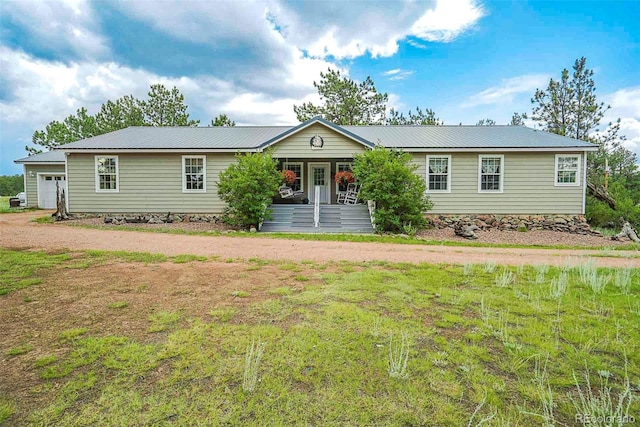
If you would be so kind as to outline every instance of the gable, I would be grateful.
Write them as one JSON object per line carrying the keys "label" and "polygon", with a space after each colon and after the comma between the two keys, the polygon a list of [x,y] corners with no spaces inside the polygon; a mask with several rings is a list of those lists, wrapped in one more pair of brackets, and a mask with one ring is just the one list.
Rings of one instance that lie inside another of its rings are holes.
{"label": "gable", "polygon": [[[324,157],[341,158],[352,158],[354,153],[361,153],[367,149],[364,145],[348,137],[337,132],[324,124],[316,122],[301,130],[293,133],[273,144],[274,152],[275,156],[281,158],[320,158]],[[310,143],[312,138],[317,135],[322,138],[323,142],[322,148],[312,148]]]}

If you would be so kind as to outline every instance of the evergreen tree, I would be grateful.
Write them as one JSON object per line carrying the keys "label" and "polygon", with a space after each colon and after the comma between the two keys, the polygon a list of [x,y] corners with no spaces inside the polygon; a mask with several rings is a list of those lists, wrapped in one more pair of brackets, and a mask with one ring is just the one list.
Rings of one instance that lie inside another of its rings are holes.
{"label": "evergreen tree", "polygon": [[184,97],[176,86],[170,90],[161,84],[153,84],[148,94],[148,100],[138,102],[144,115],[145,124],[149,126],[197,126],[200,120],[191,120],[187,111],[188,106],[184,102]]}
{"label": "evergreen tree", "polygon": [[326,73],[320,73],[320,82],[314,82],[314,86],[318,91],[322,105],[315,105],[311,103],[304,103],[299,106],[294,105],[294,111],[299,121],[305,121],[319,115],[325,119],[339,125],[375,125],[384,123],[386,106],[389,96],[385,93],[379,93],[376,89],[374,83],[370,77],[360,84],[346,77],[342,77],[339,71],[329,69]]}
{"label": "evergreen tree", "polygon": [[218,127],[216,126],[225,127],[232,127],[236,125],[236,122],[231,120],[226,114],[220,114],[220,115],[216,117],[217,118],[211,120],[211,126]]}
{"label": "evergreen tree", "polygon": [[416,106],[416,111],[415,115],[410,109],[407,116],[393,109],[390,110],[389,115],[386,120],[386,125],[442,125],[443,123],[436,116],[435,112],[430,109],[423,110]]}
{"label": "evergreen tree", "polygon": [[531,118],[535,121],[541,123],[544,129],[549,132],[582,140],[589,140],[589,133],[593,131],[600,121],[609,107],[597,102],[595,93],[596,89],[593,77],[593,70],[586,68],[586,58],[582,57],[576,60],[573,67],[573,72],[572,76],[567,69],[562,70],[560,80],[550,79],[549,84],[545,90],[537,89],[531,101],[534,106]]}

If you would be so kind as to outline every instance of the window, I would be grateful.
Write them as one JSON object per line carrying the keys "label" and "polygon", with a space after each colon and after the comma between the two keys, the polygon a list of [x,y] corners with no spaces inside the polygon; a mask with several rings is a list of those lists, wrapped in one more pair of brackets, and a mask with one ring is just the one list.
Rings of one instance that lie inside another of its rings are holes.
{"label": "window", "polygon": [[119,172],[118,161],[118,156],[95,156],[95,169],[96,175],[95,180],[96,192],[119,192],[119,181],[118,176]]}
{"label": "window", "polygon": [[292,191],[298,191],[302,189],[303,169],[303,162],[286,162],[282,165],[284,170],[290,170],[295,173],[296,177],[296,181],[291,185]]}
{"label": "window", "polygon": [[435,192],[450,193],[451,191],[450,187],[451,179],[451,156],[447,155],[443,156],[427,156],[427,192]]}
{"label": "window", "polygon": [[206,192],[206,156],[182,156],[183,184],[183,192]]}
{"label": "window", "polygon": [[501,193],[503,189],[504,159],[504,155],[479,155],[479,175],[478,192],[488,192]]}
{"label": "window", "polygon": [[580,155],[556,155],[555,160],[555,186],[579,186],[580,174]]}

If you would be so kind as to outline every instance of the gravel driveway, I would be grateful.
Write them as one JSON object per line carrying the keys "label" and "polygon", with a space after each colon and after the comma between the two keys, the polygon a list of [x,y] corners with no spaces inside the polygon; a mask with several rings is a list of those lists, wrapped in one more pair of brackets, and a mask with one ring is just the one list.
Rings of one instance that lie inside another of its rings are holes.
{"label": "gravel driveway", "polygon": [[[167,255],[191,254],[240,259],[256,258],[298,261],[309,260],[321,262],[330,261],[368,261],[450,263],[480,263],[491,260],[499,264],[519,265],[524,264],[539,264],[560,265],[580,263],[583,257],[592,256],[597,265],[615,267],[640,267],[640,251],[630,251],[494,248],[424,245],[288,240],[251,237],[194,236],[128,231],[122,231],[71,227],[64,224],[43,224],[31,222],[33,218],[43,216],[44,212],[32,212],[0,215],[0,248],[27,248],[47,250],[69,249],[74,250],[99,249],[159,253]],[[602,245],[608,245],[607,240],[602,237]]]}

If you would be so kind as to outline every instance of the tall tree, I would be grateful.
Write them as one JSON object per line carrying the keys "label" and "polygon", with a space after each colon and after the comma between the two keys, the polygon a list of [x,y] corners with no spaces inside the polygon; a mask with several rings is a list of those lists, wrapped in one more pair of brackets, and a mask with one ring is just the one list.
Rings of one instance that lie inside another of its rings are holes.
{"label": "tall tree", "polygon": [[96,115],[96,122],[98,127],[102,133],[110,132],[132,126],[144,126],[144,114],[140,105],[140,101],[131,95],[127,95],[118,99],[114,102],[109,100],[101,106],[101,110]]}
{"label": "tall tree", "polygon": [[46,150],[50,150],[64,144],[132,126],[194,126],[198,124],[199,120],[190,120],[189,115],[186,111],[188,107],[184,102],[184,97],[176,87],[170,90],[159,84],[151,86],[148,100],[138,100],[131,95],[123,96],[115,101],[107,100],[101,107],[100,111],[94,116],[89,115],[84,107],[77,110],[76,115],[70,115],[61,122],[57,120],[53,120],[42,130],[35,131],[32,138],[33,147],[25,146],[26,151],[31,154],[36,154]]}
{"label": "tall tree", "polygon": [[509,124],[513,126],[524,126],[524,120],[528,118],[527,113],[522,113],[522,114],[515,112],[514,112],[511,120]]}
{"label": "tall tree", "polygon": [[560,80],[550,79],[549,84],[545,90],[537,89],[531,101],[534,106],[532,114],[532,119],[542,124],[546,131],[582,140],[588,140],[589,134],[598,124],[609,107],[597,102],[595,93],[596,89],[593,77],[594,72],[586,67],[586,57],[581,57],[574,62],[572,75],[566,68],[562,71]]}
{"label": "tall tree", "polygon": [[236,122],[231,120],[226,114],[220,114],[220,115],[216,117],[217,118],[211,120],[211,126],[218,127],[216,126],[223,127],[232,127],[236,125]]}
{"label": "tall tree", "polygon": [[484,119],[482,119],[477,122],[476,125],[477,126],[495,126],[496,124],[495,120],[488,118]]}
{"label": "tall tree", "polygon": [[436,116],[435,112],[430,109],[423,110],[416,106],[416,111],[415,115],[411,109],[406,116],[392,108],[389,112],[386,122],[387,125],[439,125],[444,124]]}
{"label": "tall tree", "polygon": [[613,180],[620,178],[627,180],[633,179],[636,177],[640,178],[638,173],[637,158],[636,154],[624,147],[626,136],[619,135],[621,122],[619,118],[616,123],[610,123],[607,129],[604,133],[597,134],[589,139],[598,145],[598,151],[591,154],[588,160],[590,173],[593,174],[590,179],[600,184],[605,173],[605,168],[608,167],[607,171]]}
{"label": "tall tree", "polygon": [[32,137],[32,142],[36,147],[25,146],[25,150],[30,154],[35,154],[40,153],[44,150],[48,151],[61,145],[97,135],[101,133],[97,126],[95,117],[88,115],[87,111],[84,107],[77,110],[76,115],[70,115],[61,122],[54,120],[47,125],[44,130],[35,131]]}
{"label": "tall tree", "polygon": [[163,84],[152,84],[148,95],[148,99],[139,103],[144,114],[145,124],[151,126],[197,126],[200,120],[191,120],[187,111],[188,106],[184,102],[184,96],[175,85],[170,91]]}
{"label": "tall tree", "polygon": [[304,103],[299,106],[294,105],[294,110],[299,121],[305,121],[318,115],[334,123],[341,125],[361,125],[384,124],[386,105],[389,96],[385,93],[379,93],[370,77],[359,84],[349,78],[341,76],[339,71],[329,69],[326,73],[320,73],[320,82],[314,82],[314,86],[320,95],[321,105],[315,105],[311,103]]}

